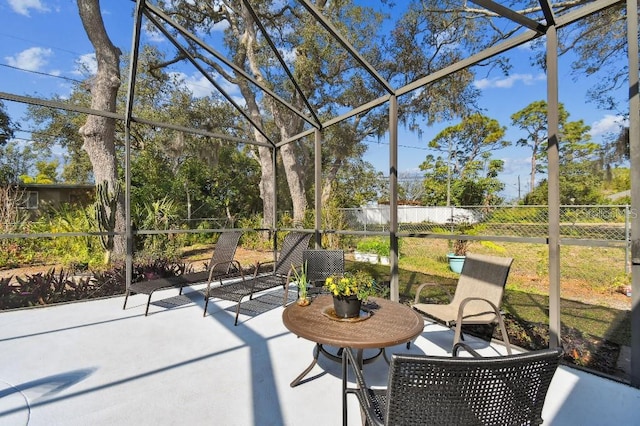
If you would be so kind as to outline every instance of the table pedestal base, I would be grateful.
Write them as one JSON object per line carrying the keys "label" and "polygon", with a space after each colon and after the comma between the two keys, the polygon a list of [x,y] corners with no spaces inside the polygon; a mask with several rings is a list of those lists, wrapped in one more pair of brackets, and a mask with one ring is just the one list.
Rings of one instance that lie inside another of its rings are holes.
{"label": "table pedestal base", "polygon": [[[333,354],[325,349],[322,344],[317,343],[314,349],[313,358],[311,364],[290,383],[290,387],[294,387],[300,384],[302,380],[313,368],[317,364],[320,352],[329,359],[342,364],[342,348],[339,348],[337,354]],[[370,357],[363,358],[363,350],[361,349],[356,351],[358,362],[360,366],[371,363],[381,355],[383,356],[388,365],[390,362],[387,357],[384,348],[379,348],[377,353]]]}

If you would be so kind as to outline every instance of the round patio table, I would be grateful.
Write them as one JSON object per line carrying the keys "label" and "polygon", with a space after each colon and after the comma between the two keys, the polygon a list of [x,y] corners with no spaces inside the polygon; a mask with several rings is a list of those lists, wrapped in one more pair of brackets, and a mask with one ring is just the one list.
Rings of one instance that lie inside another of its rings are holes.
{"label": "round patio table", "polygon": [[317,362],[318,356],[321,351],[330,358],[338,362],[342,359],[323,350],[323,344],[339,348],[347,347],[357,349],[360,358],[364,349],[380,349],[379,354],[384,354],[384,348],[408,342],[414,339],[421,334],[424,328],[424,319],[410,307],[390,300],[379,298],[369,298],[368,302],[362,306],[367,312],[362,318],[355,320],[339,320],[331,317],[328,312],[333,306],[332,295],[321,295],[314,299],[310,306],[302,307],[294,303],[288,306],[283,312],[283,322],[286,328],[298,336],[317,343],[312,363],[291,383],[292,387],[296,386],[300,381],[313,367]]}

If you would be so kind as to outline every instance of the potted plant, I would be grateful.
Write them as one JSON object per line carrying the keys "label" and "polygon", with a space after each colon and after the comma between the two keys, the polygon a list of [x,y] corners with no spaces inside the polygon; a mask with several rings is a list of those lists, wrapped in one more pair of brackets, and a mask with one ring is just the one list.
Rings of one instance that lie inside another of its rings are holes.
{"label": "potted plant", "polygon": [[292,269],[296,282],[298,289],[298,299],[296,303],[301,306],[309,306],[310,302],[307,292],[309,283],[307,273],[307,266],[306,262],[301,268],[299,273],[294,265],[292,265]]}
{"label": "potted plant", "polygon": [[365,238],[360,241],[357,246],[357,249],[354,254],[357,261],[366,261],[370,263],[380,263],[385,265],[389,265],[390,247],[390,242],[388,238],[374,237],[376,238]]}
{"label": "potted plant", "polygon": [[359,316],[362,302],[366,302],[369,297],[376,291],[374,286],[375,282],[371,275],[366,272],[358,270],[354,272],[348,272],[341,276],[333,276],[326,278],[324,287],[333,295],[334,308],[336,316],[340,318],[351,318]]}
{"label": "potted plant", "polygon": [[454,272],[461,273],[465,258],[471,241],[467,240],[455,240],[453,243],[453,252],[447,254],[450,269]]}
{"label": "potted plant", "polygon": [[[452,247],[452,252],[448,253],[447,256],[449,262],[449,266],[452,271],[457,273],[461,273],[466,255],[472,242],[471,240],[463,239],[457,239],[453,241]],[[464,218],[457,220],[451,226],[455,226],[457,234],[471,234],[472,226],[467,218]]]}
{"label": "potted plant", "polygon": [[[390,265],[390,240],[387,238],[379,238],[376,247],[376,252],[379,257],[379,263],[383,265]],[[398,259],[400,256],[400,249],[402,241],[401,239],[398,239]]]}
{"label": "potted plant", "polygon": [[380,238],[376,238],[375,243],[373,249],[377,255],[379,263],[386,265],[390,263],[389,259],[390,253],[390,243],[388,238],[386,239]]}
{"label": "potted plant", "polygon": [[376,238],[364,238],[358,242],[355,254],[356,261],[357,260],[363,261],[371,263],[378,263],[377,247],[379,243]]}

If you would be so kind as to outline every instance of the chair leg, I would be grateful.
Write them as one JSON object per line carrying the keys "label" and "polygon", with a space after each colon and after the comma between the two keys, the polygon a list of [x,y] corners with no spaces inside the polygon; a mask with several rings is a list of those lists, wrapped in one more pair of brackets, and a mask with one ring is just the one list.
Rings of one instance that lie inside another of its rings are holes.
{"label": "chair leg", "polygon": [[203,317],[206,317],[208,304],[209,300],[209,298],[208,294],[203,297],[205,297],[205,301],[204,308]]}
{"label": "chair leg", "polygon": [[236,309],[235,316],[234,326],[237,326],[238,319],[239,313],[241,302],[242,301],[238,301]]}
{"label": "chair leg", "polygon": [[504,322],[504,321],[501,315],[498,315],[498,320],[503,340],[505,344],[507,351],[507,352],[510,356],[512,353],[511,347],[509,339]]}
{"label": "chair leg", "polygon": [[288,301],[288,293],[289,289],[288,286],[283,286],[284,288],[283,305],[283,307],[285,307]]}
{"label": "chair leg", "polygon": [[127,289],[125,294],[125,298],[123,306],[123,311],[126,307],[127,302],[130,292],[130,291],[131,290]]}
{"label": "chair leg", "polygon": [[453,345],[454,347],[460,340],[464,340],[462,336],[461,328],[462,326],[461,322],[456,322],[455,329]]}
{"label": "chair leg", "polygon": [[145,312],[145,316],[149,315],[148,314],[151,298],[153,293],[150,293],[148,299]]}
{"label": "chair leg", "polygon": [[[502,316],[498,315],[498,321],[499,325],[502,336],[508,355],[512,355],[512,351],[509,339],[504,322]],[[456,323],[453,347],[461,341],[465,341],[463,335],[461,331],[461,323]]]}
{"label": "chair leg", "polygon": [[347,395],[348,391],[347,386],[347,382],[348,360],[346,354],[343,354],[342,359],[342,415],[343,419],[342,424],[343,426],[347,426],[348,411],[347,408]]}

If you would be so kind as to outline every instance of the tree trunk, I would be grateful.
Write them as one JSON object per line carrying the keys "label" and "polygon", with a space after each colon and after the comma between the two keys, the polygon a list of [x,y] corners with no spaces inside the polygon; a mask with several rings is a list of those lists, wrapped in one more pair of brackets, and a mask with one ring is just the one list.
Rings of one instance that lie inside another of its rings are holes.
{"label": "tree trunk", "polygon": [[[302,226],[307,207],[307,203],[304,182],[304,164],[300,164],[296,152],[296,143],[289,143],[284,145],[280,149],[280,154],[282,159],[293,209],[293,221],[295,226]],[[288,111],[284,113],[274,105],[272,101],[266,100],[269,102],[274,119],[280,131],[281,139],[286,140],[292,135],[299,133],[302,129],[302,123],[300,117],[293,117],[292,113]]]}
{"label": "tree trunk", "polygon": [[[120,85],[119,57],[121,53],[111,42],[106,32],[100,10],[99,0],[77,0],[79,12],[85,30],[95,50],[97,65],[97,73],[91,82],[91,108],[115,113],[117,93]],[[107,181],[109,191],[114,191],[118,177],[115,147],[115,120],[96,116],[88,116],[85,124],[78,130],[83,139],[83,148],[89,156],[92,166],[96,184]],[[123,234],[115,236],[113,254],[117,256],[124,256],[126,249],[124,199],[121,195],[116,208],[116,223],[114,231]]]}
{"label": "tree trunk", "polygon": [[293,220],[295,226],[302,226],[307,205],[306,195],[304,185],[303,173],[300,166],[297,163],[293,144],[282,145],[280,152],[282,158],[293,208]]}
{"label": "tree trunk", "polygon": [[276,219],[273,215],[276,192],[273,182],[274,170],[272,160],[272,150],[266,147],[259,146],[258,149],[259,159],[261,166],[261,178],[259,186],[260,196],[263,202],[263,226],[266,228],[271,228],[276,225]]}

